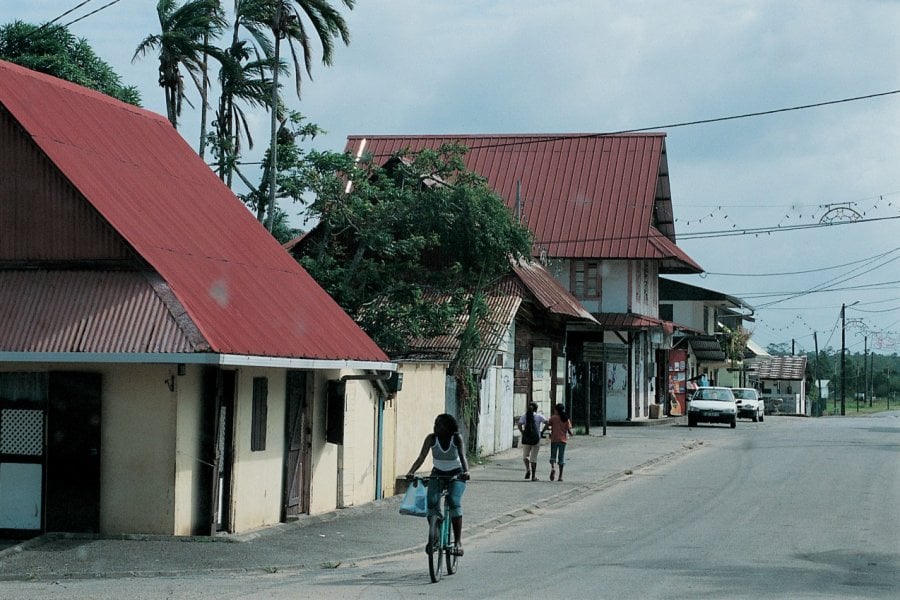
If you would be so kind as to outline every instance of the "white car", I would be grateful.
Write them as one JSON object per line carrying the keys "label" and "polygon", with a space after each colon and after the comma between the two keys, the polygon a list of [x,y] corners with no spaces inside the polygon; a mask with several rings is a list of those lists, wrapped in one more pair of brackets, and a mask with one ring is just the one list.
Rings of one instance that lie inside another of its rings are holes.
{"label": "white car", "polygon": [[765,404],[755,389],[749,388],[731,388],[735,398],[738,410],[738,418],[749,418],[756,422],[760,422],[764,421]]}
{"label": "white car", "polygon": [[688,423],[690,427],[696,426],[698,422],[719,423],[728,423],[732,429],[736,427],[737,417],[737,405],[733,394],[730,388],[722,387],[699,387],[691,397],[688,404]]}

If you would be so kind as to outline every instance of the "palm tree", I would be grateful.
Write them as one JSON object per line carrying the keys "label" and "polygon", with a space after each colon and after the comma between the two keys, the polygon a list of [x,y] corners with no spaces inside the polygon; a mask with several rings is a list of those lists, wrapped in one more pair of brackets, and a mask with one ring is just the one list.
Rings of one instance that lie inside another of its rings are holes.
{"label": "palm tree", "polygon": [[209,45],[208,40],[217,35],[228,25],[218,0],[188,0],[181,6],[174,0],[159,0],[157,8],[162,33],[148,36],[139,44],[133,56],[132,61],[154,49],[159,49],[159,84],[165,91],[167,116],[172,125],[177,128],[177,120],[181,113],[182,103],[186,98],[183,78],[181,74],[182,67],[190,75],[201,95],[204,106],[207,100],[207,85],[199,76],[203,73],[207,55],[221,61],[226,59],[220,50]]}
{"label": "palm tree", "polygon": [[260,56],[247,41],[238,41],[227,50],[230,60],[223,62],[219,74],[219,81],[221,93],[214,123],[215,130],[216,170],[220,177],[230,188],[245,139],[249,148],[253,149],[253,139],[243,105],[268,109],[271,97],[270,92],[271,82],[266,74],[271,67],[271,60]]}
{"label": "palm tree", "polygon": [[[274,43],[274,68],[272,72],[272,85],[270,142],[269,195],[266,222],[268,229],[272,231],[275,202],[277,191],[276,181],[277,167],[277,144],[279,124],[285,117],[279,105],[279,87],[278,78],[281,67],[281,40],[287,41],[293,60],[296,92],[299,99],[303,70],[300,65],[297,45],[302,53],[304,69],[311,79],[312,57],[312,32],[318,38],[322,48],[322,63],[328,67],[332,64],[335,38],[339,38],[347,45],[350,41],[350,33],[343,16],[326,0],[252,0],[259,3],[261,9],[256,18],[263,17],[270,30]],[[343,5],[352,11],[356,0],[341,0]]]}
{"label": "palm tree", "polygon": [[[244,179],[237,167],[244,141],[252,150],[253,140],[243,105],[268,109],[271,97],[271,83],[268,74],[273,65],[271,57],[274,51],[273,46],[267,35],[267,28],[259,24],[265,18],[260,14],[265,5],[259,0],[235,0],[231,45],[224,51],[228,59],[221,62],[219,81],[221,93],[214,123],[215,127],[214,147],[217,155],[216,170],[220,178],[231,188],[234,172]],[[245,30],[250,34],[251,40],[241,40],[241,30]]]}

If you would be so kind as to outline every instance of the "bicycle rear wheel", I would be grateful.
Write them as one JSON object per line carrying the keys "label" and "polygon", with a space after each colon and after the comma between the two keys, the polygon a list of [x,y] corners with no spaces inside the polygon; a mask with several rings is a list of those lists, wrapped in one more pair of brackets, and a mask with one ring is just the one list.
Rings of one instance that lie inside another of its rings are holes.
{"label": "bicycle rear wheel", "polygon": [[441,579],[444,554],[444,550],[441,544],[441,539],[442,517],[434,517],[430,519],[428,543],[426,550],[429,562],[429,572],[432,583],[436,583]]}

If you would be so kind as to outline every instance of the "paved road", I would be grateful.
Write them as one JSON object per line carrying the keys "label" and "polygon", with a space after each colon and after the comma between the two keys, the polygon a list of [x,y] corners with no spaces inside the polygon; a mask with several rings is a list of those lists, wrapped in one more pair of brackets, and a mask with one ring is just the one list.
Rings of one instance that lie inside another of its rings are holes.
{"label": "paved road", "polygon": [[[211,538],[179,538],[159,536],[136,536],[114,539],[49,536],[0,551],[0,581],[168,576],[187,575],[207,571],[244,573],[248,572],[297,571],[331,567],[389,553],[400,552],[423,545],[425,520],[398,515],[399,498],[395,497],[243,535]],[[473,477],[465,496],[465,530],[475,532],[518,518],[537,505],[563,501],[626,477],[624,473],[648,463],[670,459],[692,450],[695,436],[689,428],[671,422],[657,426],[608,428],[608,436],[578,436],[571,441],[568,456],[569,462],[564,483],[547,481],[547,447],[541,450],[539,473],[545,480],[531,483],[523,480],[521,458],[517,448],[493,457],[481,465],[471,465]]]}

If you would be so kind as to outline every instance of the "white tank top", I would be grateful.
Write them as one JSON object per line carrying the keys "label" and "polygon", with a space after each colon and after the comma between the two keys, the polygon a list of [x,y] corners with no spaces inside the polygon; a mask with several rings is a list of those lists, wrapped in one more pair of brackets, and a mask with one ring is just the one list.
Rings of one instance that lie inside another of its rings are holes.
{"label": "white tank top", "polygon": [[458,450],[455,443],[455,436],[451,436],[449,447],[446,449],[442,448],[437,436],[435,436],[432,448],[433,467],[438,470],[447,472],[452,471],[462,471],[462,466]]}

